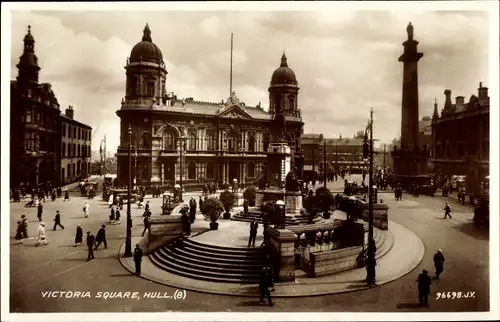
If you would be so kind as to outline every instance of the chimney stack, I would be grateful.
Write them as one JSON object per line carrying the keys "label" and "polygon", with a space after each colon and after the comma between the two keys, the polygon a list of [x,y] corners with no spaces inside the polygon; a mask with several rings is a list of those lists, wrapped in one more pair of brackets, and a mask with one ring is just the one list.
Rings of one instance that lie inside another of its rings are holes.
{"label": "chimney stack", "polygon": [[66,118],[67,117],[71,119],[74,119],[74,113],[73,106],[70,105],[65,111]]}
{"label": "chimney stack", "polygon": [[464,103],[464,97],[462,96],[457,96],[456,99],[456,105],[463,105]]}
{"label": "chimney stack", "polygon": [[444,91],[445,97],[445,103],[444,108],[445,110],[450,109],[452,108],[451,95],[451,90],[447,89]]}
{"label": "chimney stack", "polygon": [[483,87],[483,86],[482,82],[480,82],[478,90],[478,97],[481,98],[487,98],[488,96],[488,89],[487,87]]}

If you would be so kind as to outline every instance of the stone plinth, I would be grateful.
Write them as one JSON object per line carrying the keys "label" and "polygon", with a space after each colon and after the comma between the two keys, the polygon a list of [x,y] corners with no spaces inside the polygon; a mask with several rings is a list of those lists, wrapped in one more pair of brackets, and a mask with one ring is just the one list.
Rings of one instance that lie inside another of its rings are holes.
{"label": "stone plinth", "polygon": [[295,192],[291,192],[287,191],[285,194],[286,212],[287,213],[296,214],[300,214],[300,210],[302,209],[303,204],[302,195],[300,191]]}
{"label": "stone plinth", "polygon": [[310,252],[310,264],[306,273],[312,277],[316,277],[328,275],[356,268],[358,267],[358,258],[363,248],[361,245],[352,247],[320,252]]}
{"label": "stone plinth", "polygon": [[180,215],[172,215],[168,216],[155,216],[150,219],[151,227],[146,236],[140,243],[141,247],[146,255],[150,253],[159,248],[163,247],[171,241],[179,237],[183,236],[183,229],[182,220]]}
{"label": "stone plinth", "polygon": [[234,192],[234,196],[235,196],[233,203],[233,206],[236,207],[243,206],[244,201],[243,192]]}
{"label": "stone plinth", "polygon": [[[381,203],[373,203],[373,220],[374,226],[382,230],[388,230],[388,211],[389,207],[385,204]],[[363,210],[362,215],[363,220],[368,221],[369,217],[369,203],[367,202],[359,201]]]}
{"label": "stone plinth", "polygon": [[295,281],[295,245],[296,235],[291,231],[287,229],[276,229],[270,226],[267,227],[268,244],[271,260],[274,264],[275,270],[275,275],[279,281]]}

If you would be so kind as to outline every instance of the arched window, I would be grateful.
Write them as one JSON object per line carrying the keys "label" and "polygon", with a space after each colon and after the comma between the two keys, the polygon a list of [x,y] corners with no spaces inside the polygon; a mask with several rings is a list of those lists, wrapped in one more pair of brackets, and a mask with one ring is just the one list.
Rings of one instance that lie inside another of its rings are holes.
{"label": "arched window", "polygon": [[292,112],[295,108],[295,102],[293,98],[290,98],[289,102],[290,102],[289,108]]}
{"label": "arched window", "polygon": [[164,145],[163,149],[166,150],[175,150],[174,140],[174,136],[169,132],[168,132],[163,135],[163,145]]}
{"label": "arched window", "polygon": [[213,179],[215,175],[215,167],[213,163],[209,162],[207,165],[206,175],[207,179]]}
{"label": "arched window", "polygon": [[192,150],[191,151],[198,149],[196,147],[196,135],[192,133],[192,134],[189,135],[189,139],[188,150]]}
{"label": "arched window", "polygon": [[254,163],[249,163],[248,166],[247,176],[250,178],[254,178],[255,176],[255,167]]}
{"label": "arched window", "polygon": [[65,157],[66,155],[66,143],[63,143],[62,146],[62,156]]}
{"label": "arched window", "polygon": [[268,150],[269,143],[270,139],[269,140],[269,135],[267,132],[265,135],[264,133],[263,144],[263,150],[266,151]]}
{"label": "arched window", "polygon": [[255,151],[255,141],[253,136],[250,136],[248,139],[248,151],[253,152]]}
{"label": "arched window", "polygon": [[236,151],[237,149],[237,142],[234,136],[230,135],[229,135],[227,139],[227,150],[230,151]]}
{"label": "arched window", "polygon": [[147,85],[147,96],[150,97],[154,97],[154,82],[148,82]]}
{"label": "arched window", "polygon": [[33,110],[29,109],[25,111],[25,123],[31,123],[33,122],[32,115],[32,111]]}
{"label": "arched window", "polygon": [[190,162],[188,165],[188,179],[196,179],[196,164],[194,162]]}
{"label": "arched window", "polygon": [[76,144],[73,144],[73,149],[72,147],[73,153],[72,157],[76,156],[76,152],[77,154],[76,150],[77,146],[76,148]]}
{"label": "arched window", "polygon": [[213,136],[212,135],[208,135],[207,138],[207,150],[210,151],[214,151],[215,149],[215,140]]}

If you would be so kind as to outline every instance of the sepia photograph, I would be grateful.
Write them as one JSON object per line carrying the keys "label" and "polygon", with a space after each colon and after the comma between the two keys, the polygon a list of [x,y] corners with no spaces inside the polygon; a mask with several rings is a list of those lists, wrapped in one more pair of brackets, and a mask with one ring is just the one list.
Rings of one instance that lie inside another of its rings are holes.
{"label": "sepia photograph", "polygon": [[283,2],[204,2],[26,3],[2,4],[2,321],[185,320],[493,320],[500,319],[498,307],[499,251],[498,198],[490,198],[490,191],[498,196],[498,169],[499,5],[497,1],[389,2]]}

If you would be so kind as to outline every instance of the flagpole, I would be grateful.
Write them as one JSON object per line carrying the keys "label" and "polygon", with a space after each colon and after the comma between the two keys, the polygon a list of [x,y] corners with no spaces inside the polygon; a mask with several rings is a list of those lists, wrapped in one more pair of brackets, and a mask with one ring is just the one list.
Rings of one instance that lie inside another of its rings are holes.
{"label": "flagpole", "polygon": [[230,90],[229,97],[231,97],[232,93],[232,74],[233,56],[233,33],[231,33],[231,42],[230,59]]}

